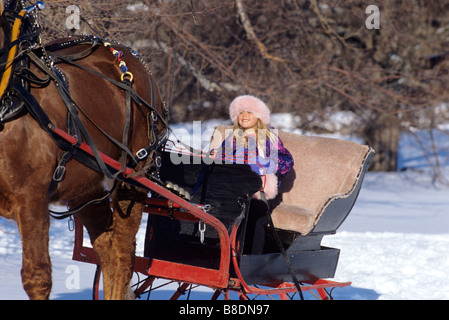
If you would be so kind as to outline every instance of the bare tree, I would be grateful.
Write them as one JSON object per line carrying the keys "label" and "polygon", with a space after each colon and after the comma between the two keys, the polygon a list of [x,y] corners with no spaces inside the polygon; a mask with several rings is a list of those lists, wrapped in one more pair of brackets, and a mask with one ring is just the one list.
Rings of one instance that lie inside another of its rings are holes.
{"label": "bare tree", "polygon": [[[396,170],[397,149],[400,133],[413,128],[432,129],[448,117],[444,113],[430,121],[423,121],[439,104],[448,102],[449,32],[449,1],[389,0],[371,1],[380,9],[379,29],[367,29],[365,22],[370,15],[366,13],[367,1],[303,0],[258,1],[254,0],[127,0],[116,2],[101,0],[80,2],[81,30],[69,30],[63,25],[68,15],[64,10],[72,1],[47,0],[50,9],[45,12],[45,25],[50,37],[72,34],[76,32],[93,33],[121,41],[138,49],[150,65],[166,98],[171,101],[171,118],[174,122],[211,117],[227,117],[227,107],[235,95],[243,93],[255,94],[265,99],[274,112],[289,112],[299,115],[301,120],[298,126],[306,130],[326,130],[318,124],[328,111],[350,110],[357,115],[358,120],[352,130],[376,148],[377,153],[373,170]],[[203,109],[204,101],[213,104],[213,108]]]}

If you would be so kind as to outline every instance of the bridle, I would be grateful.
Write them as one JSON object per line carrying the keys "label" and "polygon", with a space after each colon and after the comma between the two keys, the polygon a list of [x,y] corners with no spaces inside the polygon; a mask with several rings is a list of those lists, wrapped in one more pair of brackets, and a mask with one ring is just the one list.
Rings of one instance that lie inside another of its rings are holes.
{"label": "bridle", "polygon": [[[14,10],[9,9],[9,4],[2,14],[0,21],[3,27],[4,33],[4,45],[0,52],[0,69],[2,72],[2,76],[0,80],[0,130],[3,130],[3,122],[14,119],[21,114],[24,104],[10,89],[10,85],[12,81],[20,81],[14,71],[28,67],[29,61],[25,54],[30,50],[37,50],[38,47],[42,47],[39,35],[41,31],[37,16],[36,9],[43,9],[44,3],[40,1],[33,6],[27,7],[17,12]],[[29,83],[22,78],[22,85],[28,90]]]}

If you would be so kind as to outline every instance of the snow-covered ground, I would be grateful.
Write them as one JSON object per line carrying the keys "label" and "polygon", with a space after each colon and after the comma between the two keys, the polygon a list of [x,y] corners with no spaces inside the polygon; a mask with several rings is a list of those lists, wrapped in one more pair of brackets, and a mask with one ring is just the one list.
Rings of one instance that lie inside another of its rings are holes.
{"label": "snow-covered ground", "polygon": [[[434,182],[428,161],[421,148],[411,136],[403,135],[400,146],[400,167],[409,169],[391,173],[368,173],[358,199],[350,215],[335,235],[325,237],[322,244],[341,249],[335,281],[352,281],[352,286],[334,289],[333,297],[337,299],[371,300],[376,299],[449,299],[449,187]],[[74,234],[67,228],[67,220],[60,221],[52,220],[50,245],[53,267],[53,288],[51,298],[64,300],[77,299],[91,299],[91,290],[93,275],[96,268],[92,265],[71,261]],[[13,222],[0,218],[0,299],[26,299],[20,280],[21,256],[20,238]],[[198,134],[203,135],[203,141],[210,135],[210,127],[217,125],[218,121],[205,122],[197,133],[193,124],[185,124],[174,126],[180,135],[187,132],[197,134],[193,140],[184,142],[194,144],[201,139]],[[436,137],[439,159],[442,168],[449,178],[449,137],[443,133]],[[294,120],[285,115],[274,115],[273,119],[284,129],[290,130]],[[152,299],[166,299],[168,292],[162,290],[152,295]],[[418,133],[421,144],[430,145],[426,140],[426,133]],[[138,244],[143,245],[143,229],[138,236]],[[343,137],[357,142],[356,138]]]}

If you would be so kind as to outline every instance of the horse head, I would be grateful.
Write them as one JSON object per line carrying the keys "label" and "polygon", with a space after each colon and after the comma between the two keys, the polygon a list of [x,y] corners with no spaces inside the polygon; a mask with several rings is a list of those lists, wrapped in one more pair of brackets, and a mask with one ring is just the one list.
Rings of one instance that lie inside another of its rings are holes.
{"label": "horse head", "polygon": [[32,16],[36,17],[35,11],[44,9],[45,5],[43,1],[37,1],[34,5],[26,6],[24,0],[10,0],[5,5],[0,0],[0,14],[8,13],[16,19],[19,14],[23,17],[28,14],[25,20],[29,20]]}
{"label": "horse head", "polygon": [[18,34],[17,37],[21,34],[25,34],[30,33],[31,30],[35,32],[40,28],[38,21],[38,16],[37,11],[45,8],[44,2],[40,1],[36,2],[34,5],[26,6],[23,0],[11,0],[4,5],[0,0],[0,13],[1,17],[0,26],[0,43],[2,49],[7,43],[4,38],[8,38],[10,42],[15,41],[11,39],[13,35],[11,34],[14,30],[14,24],[16,24]]}

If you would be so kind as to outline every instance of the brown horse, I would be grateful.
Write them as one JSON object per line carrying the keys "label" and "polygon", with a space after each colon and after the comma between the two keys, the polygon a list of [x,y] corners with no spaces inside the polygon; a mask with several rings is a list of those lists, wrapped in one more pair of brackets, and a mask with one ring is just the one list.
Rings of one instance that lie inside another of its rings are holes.
{"label": "brown horse", "polygon": [[[23,246],[23,259],[21,273],[23,286],[30,299],[49,299],[52,283],[49,250],[49,204],[61,201],[68,202],[73,209],[93,199],[98,199],[107,195],[112,179],[106,179],[104,173],[88,168],[74,158],[67,162],[65,176],[58,184],[52,185],[52,178],[62,151],[48,133],[44,131],[29,112],[16,118],[4,124],[4,128],[0,133],[0,215],[17,222]],[[78,106],[79,118],[85,126],[98,150],[116,160],[123,159],[123,151],[101,132],[99,128],[121,142],[125,124],[125,90],[98,75],[104,75],[119,82],[122,74],[117,60],[107,46],[99,45],[94,48],[88,44],[55,47],[57,56],[76,56],[77,65],[68,63],[56,64],[62,72],[72,100]],[[135,236],[140,224],[142,208],[141,200],[146,198],[146,190],[129,188],[122,182],[112,195],[85,208],[76,213],[87,229],[103,273],[105,299],[121,299],[125,297],[132,273],[135,248]],[[163,106],[160,94],[143,63],[126,48],[113,44],[114,49],[122,50],[123,54],[120,59],[125,62],[129,72],[134,76],[132,87],[139,97],[156,107],[160,116]],[[67,109],[53,81],[49,81],[46,85],[31,85],[31,93],[56,127],[67,130]],[[133,101],[129,127],[128,148],[134,155],[139,150],[149,145],[149,133],[148,108]],[[7,32],[12,26],[6,26],[7,20],[3,19],[0,26],[0,48],[9,45]],[[22,1],[11,1],[4,9],[0,2],[1,12],[14,9],[16,16],[22,9]],[[29,70],[41,79],[45,79],[46,73],[31,61]],[[157,118],[159,133],[165,130],[162,118]],[[60,39],[52,43],[64,43],[73,39]]]}

